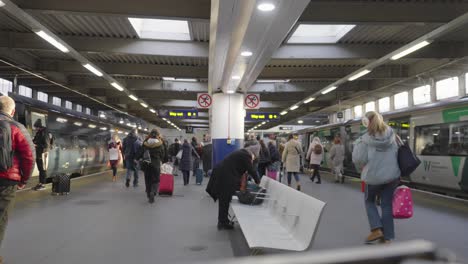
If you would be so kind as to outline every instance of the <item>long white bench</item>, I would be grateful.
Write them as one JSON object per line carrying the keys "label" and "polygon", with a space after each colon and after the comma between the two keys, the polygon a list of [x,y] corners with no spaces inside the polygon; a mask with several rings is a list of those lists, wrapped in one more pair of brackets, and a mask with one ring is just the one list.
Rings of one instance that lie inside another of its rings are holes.
{"label": "long white bench", "polygon": [[324,202],[305,194],[267,177],[263,177],[259,185],[267,190],[267,196],[262,205],[248,205],[242,204],[235,200],[231,203],[231,208],[242,230],[250,249],[277,249],[293,251],[303,251],[307,249],[311,243],[318,226],[322,212],[325,206]]}

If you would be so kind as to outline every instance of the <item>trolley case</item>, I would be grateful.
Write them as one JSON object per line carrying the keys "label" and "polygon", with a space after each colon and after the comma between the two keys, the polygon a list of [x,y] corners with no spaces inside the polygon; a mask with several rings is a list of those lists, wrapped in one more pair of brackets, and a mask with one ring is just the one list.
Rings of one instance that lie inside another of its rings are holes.
{"label": "trolley case", "polygon": [[196,178],[196,184],[200,185],[202,184],[204,171],[203,170],[199,168],[200,169],[196,169],[195,173],[196,175],[195,174]]}
{"label": "trolley case", "polygon": [[173,194],[174,186],[174,176],[171,174],[160,174],[160,179],[159,188],[159,192],[158,190],[159,195],[165,194],[167,195],[171,195]]}
{"label": "trolley case", "polygon": [[68,194],[70,191],[70,184],[71,186],[70,174],[61,173],[54,176],[52,180],[52,194],[56,195],[61,194],[59,195]]}

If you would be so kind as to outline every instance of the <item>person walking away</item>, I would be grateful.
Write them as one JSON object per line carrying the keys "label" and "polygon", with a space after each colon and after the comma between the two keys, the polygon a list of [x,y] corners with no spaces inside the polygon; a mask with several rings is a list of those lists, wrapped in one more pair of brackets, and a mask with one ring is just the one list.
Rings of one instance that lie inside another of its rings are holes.
{"label": "person walking away", "polygon": [[208,173],[211,169],[212,171],[212,144],[211,139],[209,135],[205,135],[205,139],[203,148],[202,153],[203,151],[202,161],[203,165],[203,169],[206,177],[208,176]]}
{"label": "person walking away", "polygon": [[128,135],[124,138],[122,146],[125,160],[125,166],[127,170],[126,174],[126,178],[125,185],[128,188],[130,185],[130,183],[132,172],[134,176],[134,179],[133,184],[135,188],[138,184],[138,169],[135,160],[135,146],[138,145],[139,138],[137,129],[132,129]]}
{"label": "person walking away", "polygon": [[[21,124],[13,120],[15,109],[15,103],[13,99],[7,96],[0,96],[0,133],[3,139],[0,143],[0,149],[3,158],[0,161],[0,246],[4,237],[9,215],[11,214],[16,194],[16,189],[24,189],[33,171],[35,164],[35,152],[32,140],[26,128]],[[2,257],[0,257],[0,263],[4,263]],[[13,152],[13,156],[9,155]]]}
{"label": "person walking away", "polygon": [[213,170],[207,186],[206,191],[215,201],[219,200],[218,209],[218,222],[217,226],[218,230],[224,229],[229,230],[234,228],[233,223],[228,218],[228,213],[231,200],[236,191],[239,190],[242,176],[246,173],[253,176],[256,183],[260,182],[258,177],[256,175],[253,165],[253,161],[255,157],[254,153],[246,149],[243,149],[232,152],[223,160],[215,166]]}
{"label": "person walking away", "polygon": [[157,129],[153,129],[148,136],[143,142],[142,146],[139,151],[136,155],[136,159],[141,161],[141,168],[144,172],[146,192],[149,203],[154,203],[154,198],[157,192],[160,179],[161,165],[166,155],[167,150],[164,143],[159,131]]}
{"label": "person walking away", "polygon": [[311,166],[311,167],[314,171],[310,181],[314,181],[315,177],[317,177],[317,184],[321,184],[320,167],[320,165],[323,159],[323,146],[321,143],[320,138],[316,137],[314,137],[312,142],[309,147],[306,158],[307,161],[308,159]]}
{"label": "person walking away", "polygon": [[279,169],[280,171],[281,163],[281,157],[279,152],[276,146],[276,142],[275,141],[271,141],[268,143],[268,147],[270,155],[271,162],[268,168],[269,171],[273,171],[277,173],[278,174]]}
{"label": "person walking away", "polygon": [[192,168],[193,172],[193,176],[197,175],[196,174],[196,170],[199,169],[200,165],[200,160],[201,154],[199,148],[200,150],[200,147],[196,137],[192,137],[191,145],[197,155],[192,155],[193,164]]}
{"label": "person walking away", "polygon": [[169,148],[168,152],[174,168],[173,173],[174,176],[178,176],[178,169],[179,161],[176,156],[181,148],[181,144],[180,144],[178,139],[176,138],[175,137],[174,143],[169,146]]}
{"label": "person walking away", "polygon": [[[255,159],[253,163],[254,168],[256,172],[256,173],[255,177],[260,178],[258,174],[259,157],[261,148],[260,144],[257,140],[255,136],[255,134],[251,134],[248,136],[248,140],[245,142],[244,147],[245,148],[254,153],[255,157]],[[250,175],[253,177],[254,177],[254,175]]]}
{"label": "person walking away", "polygon": [[281,138],[278,150],[280,155],[280,159],[281,165],[280,172],[279,181],[282,182],[282,178],[284,173],[284,163],[283,163],[281,158],[283,154],[287,140],[286,142],[286,138]]}
{"label": "person walking away", "polygon": [[299,191],[301,190],[301,186],[299,177],[298,173],[300,172],[300,161],[302,152],[300,143],[296,140],[291,133],[288,138],[288,142],[286,143],[284,151],[283,150],[282,160],[284,164],[287,175],[288,186],[291,186],[291,179],[294,175],[297,185],[296,189]]}
{"label": "person walking away", "polygon": [[114,182],[116,181],[117,167],[119,163],[122,159],[121,155],[122,151],[121,149],[122,147],[121,141],[117,134],[114,134],[112,138],[108,145],[109,157],[109,161],[112,171],[112,176],[113,174],[112,181]]}
{"label": "person walking away", "polygon": [[193,147],[188,141],[187,139],[184,139],[184,143],[182,146],[182,157],[179,164],[179,168],[182,172],[183,175],[184,185],[188,185],[189,183],[190,175],[190,171],[193,170],[193,161],[192,157],[198,157],[198,154]]}
{"label": "person walking away", "polygon": [[260,154],[258,168],[258,170],[260,178],[266,175],[266,169],[270,163],[271,162],[270,153],[268,148],[264,142],[264,140],[260,140],[260,147],[261,145]]}
{"label": "person walking away", "polygon": [[343,164],[345,156],[345,151],[344,147],[341,143],[341,138],[337,135],[334,139],[333,145],[330,150],[330,156],[332,163],[333,169],[335,176],[335,182],[337,183],[341,181],[341,183],[344,183],[344,177],[342,173],[343,168]]}
{"label": "person walking away", "polygon": [[[352,155],[353,161],[357,169],[361,171],[361,179],[366,182],[365,195],[365,206],[371,231],[364,242],[371,243],[378,241],[388,243],[395,238],[394,223],[392,208],[393,193],[398,185],[401,172],[399,168],[397,159],[398,147],[393,130],[385,124],[381,115],[373,110],[365,114],[362,123],[367,129],[366,133],[357,140],[356,140]],[[379,214],[376,203],[377,195],[381,200],[381,217]]]}
{"label": "person walking away", "polygon": [[36,131],[35,135],[33,139],[33,142],[35,146],[36,154],[36,163],[39,173],[39,182],[32,190],[41,190],[45,189],[45,186],[47,178],[47,166],[46,166],[48,158],[48,154],[50,147],[50,139],[49,134],[47,128],[43,126],[41,119],[37,119],[33,125]]}

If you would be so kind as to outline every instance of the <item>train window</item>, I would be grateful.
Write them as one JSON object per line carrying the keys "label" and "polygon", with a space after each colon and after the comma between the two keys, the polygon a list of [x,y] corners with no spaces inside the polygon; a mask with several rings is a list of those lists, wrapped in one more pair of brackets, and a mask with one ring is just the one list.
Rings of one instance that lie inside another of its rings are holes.
{"label": "train window", "polygon": [[379,110],[382,114],[382,112],[386,112],[390,110],[390,97],[386,97],[382,98],[378,100],[379,106]]}
{"label": "train window", "polygon": [[37,99],[43,102],[46,102],[47,104],[48,100],[48,94],[43,92],[38,92],[37,95]]}
{"label": "train window", "polygon": [[72,109],[72,102],[68,101],[65,101],[65,108],[68,109]]}
{"label": "train window", "polygon": [[408,92],[400,92],[402,93],[395,94],[394,97],[394,108],[396,109],[400,109],[408,107]]}
{"label": "train window", "polygon": [[373,102],[369,102],[365,104],[365,111],[367,112],[371,111],[375,111],[375,102],[371,101]]}
{"label": "train window", "polygon": [[362,117],[363,113],[362,105],[358,105],[354,107],[354,114],[355,118],[359,118]]}
{"label": "train window", "polygon": [[90,108],[86,108],[86,110],[85,108],[86,114],[91,115],[91,109]]}
{"label": "train window", "polygon": [[7,80],[3,79],[0,78],[0,92],[5,95],[8,95],[9,92],[12,92],[13,85],[12,82]]}
{"label": "train window", "polygon": [[449,129],[449,138],[448,151],[448,155],[461,156],[468,156],[468,122],[462,122],[464,123],[460,123],[450,124]]}
{"label": "train window", "polygon": [[430,88],[430,86],[428,85],[423,85],[425,86],[418,87],[414,89],[413,90],[413,101],[414,105],[424,104],[425,103],[429,103],[431,99]]}
{"label": "train window", "polygon": [[82,105],[78,104],[76,104],[76,111],[78,112],[82,112]]}
{"label": "train window", "polygon": [[458,81],[458,77],[451,77],[453,78],[449,78],[436,82],[436,99],[439,100],[458,96],[458,85],[459,85]]}
{"label": "train window", "polygon": [[420,155],[438,155],[436,156],[444,155],[444,151],[441,149],[445,146],[443,145],[448,143],[447,133],[442,125],[429,125],[431,126],[417,127],[416,130],[416,153]]}
{"label": "train window", "polygon": [[19,87],[19,95],[21,95],[27,97],[32,98],[32,89],[28,87],[21,85]]}
{"label": "train window", "polygon": [[61,106],[61,98],[57,97],[54,96],[52,101],[53,105],[60,106]]}

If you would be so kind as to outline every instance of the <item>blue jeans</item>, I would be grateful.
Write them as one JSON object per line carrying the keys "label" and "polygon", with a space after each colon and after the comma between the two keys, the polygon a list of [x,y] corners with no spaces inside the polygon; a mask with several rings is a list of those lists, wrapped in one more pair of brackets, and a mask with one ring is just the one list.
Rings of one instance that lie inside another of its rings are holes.
{"label": "blue jeans", "polygon": [[288,172],[287,175],[288,185],[292,184],[291,183],[291,179],[293,175],[297,183],[299,183],[299,176],[297,172]]}
{"label": "blue jeans", "polygon": [[129,181],[131,180],[131,175],[133,171],[134,177],[134,179],[133,184],[136,185],[138,184],[138,169],[137,169],[135,164],[133,160],[129,159],[125,159],[127,171],[126,174],[126,180]]}
{"label": "blue jeans", "polygon": [[[396,188],[398,186],[399,180],[395,180],[389,183],[380,185],[366,185],[365,199],[365,203],[367,215],[371,230],[379,228],[383,229],[384,237],[387,240],[392,240],[395,238],[394,227],[394,223],[392,211],[392,205],[393,195]],[[380,196],[381,202],[381,206],[382,216],[380,216],[376,205],[376,195]]]}

